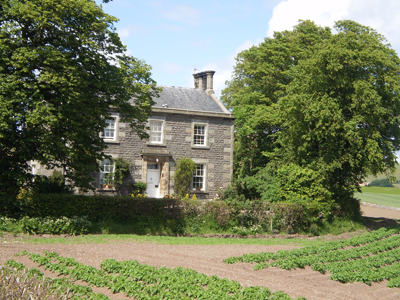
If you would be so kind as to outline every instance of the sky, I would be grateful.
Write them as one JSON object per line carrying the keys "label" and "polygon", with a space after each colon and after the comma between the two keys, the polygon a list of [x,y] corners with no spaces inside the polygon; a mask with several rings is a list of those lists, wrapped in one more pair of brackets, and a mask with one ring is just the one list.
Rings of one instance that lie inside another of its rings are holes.
{"label": "sky", "polygon": [[[194,87],[192,74],[196,71],[214,70],[214,91],[219,98],[226,82],[230,80],[235,63],[235,57],[242,51],[260,43],[267,37],[272,37],[275,31],[292,30],[299,20],[313,20],[317,25],[333,27],[335,21],[348,19],[370,27],[383,34],[396,52],[400,52],[400,0],[287,0],[283,1],[279,0],[203,0],[199,1],[185,0],[114,0],[101,6],[105,12],[120,19],[114,25],[122,41],[127,47],[128,54],[143,60],[152,67],[152,77],[159,85],[185,87]],[[100,4],[102,0],[95,0]]]}

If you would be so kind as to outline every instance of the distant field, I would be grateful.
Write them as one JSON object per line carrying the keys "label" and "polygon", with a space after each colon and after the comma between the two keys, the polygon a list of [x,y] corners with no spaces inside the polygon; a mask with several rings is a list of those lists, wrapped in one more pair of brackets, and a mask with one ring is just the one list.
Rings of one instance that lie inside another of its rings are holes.
{"label": "distant field", "polygon": [[400,188],[372,187],[361,187],[362,193],[356,193],[355,196],[364,202],[380,205],[392,207],[400,207]]}
{"label": "distant field", "polygon": [[361,187],[362,192],[365,193],[383,194],[394,195],[400,195],[400,190],[399,188],[381,187]]}

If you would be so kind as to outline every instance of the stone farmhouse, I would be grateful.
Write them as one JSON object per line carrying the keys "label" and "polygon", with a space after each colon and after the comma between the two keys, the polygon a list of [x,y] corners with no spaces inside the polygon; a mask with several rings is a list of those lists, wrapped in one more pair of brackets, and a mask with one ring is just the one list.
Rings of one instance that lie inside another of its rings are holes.
{"label": "stone farmhouse", "polygon": [[[108,125],[104,130],[102,135],[108,146],[106,153],[114,158],[121,157],[131,162],[131,171],[129,182],[133,183],[139,181],[147,183],[147,193],[149,197],[161,198],[168,194],[174,194],[174,174],[177,161],[183,157],[190,157],[196,164],[197,168],[193,175],[191,185],[191,193],[195,193],[198,199],[213,199],[220,188],[226,188],[229,184],[232,176],[233,160],[233,127],[234,117],[223,105],[215,95],[213,89],[213,79],[214,71],[205,71],[194,74],[195,88],[170,87],[164,86],[159,98],[154,99],[155,103],[148,121],[149,133],[149,138],[143,141],[135,134],[131,134],[128,125],[120,122],[118,113],[112,113],[112,119],[107,121]],[[98,193],[112,193],[113,191],[104,187],[108,173],[113,171],[113,160],[105,160],[101,162],[102,170],[99,174],[93,174],[96,180],[92,183]]]}

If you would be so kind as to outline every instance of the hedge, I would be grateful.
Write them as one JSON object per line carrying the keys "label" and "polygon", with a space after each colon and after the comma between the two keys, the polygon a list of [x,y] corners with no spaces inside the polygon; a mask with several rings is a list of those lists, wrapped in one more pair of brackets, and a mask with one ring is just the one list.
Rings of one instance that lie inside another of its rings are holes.
{"label": "hedge", "polygon": [[124,220],[135,219],[139,217],[147,217],[167,219],[171,218],[174,219],[181,217],[179,206],[179,200],[175,199],[134,198],[127,196],[120,196],[114,197],[98,195],[91,196],[64,194],[43,194],[30,196],[26,199],[19,199],[18,205],[20,208],[21,216],[38,217],[47,217],[49,216],[57,218],[62,217],[87,216],[91,221],[112,220]]}

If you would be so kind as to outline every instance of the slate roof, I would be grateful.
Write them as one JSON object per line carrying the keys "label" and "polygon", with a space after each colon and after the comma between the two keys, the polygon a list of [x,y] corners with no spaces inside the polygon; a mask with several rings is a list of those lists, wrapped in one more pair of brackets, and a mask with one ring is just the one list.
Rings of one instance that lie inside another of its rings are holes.
{"label": "slate roof", "polygon": [[215,112],[222,113],[224,112],[214,99],[206,94],[204,90],[199,89],[178,87],[170,86],[160,86],[164,90],[160,93],[160,97],[153,99],[156,103],[154,107],[162,108],[166,104],[168,108],[175,109],[179,109],[199,111]]}

